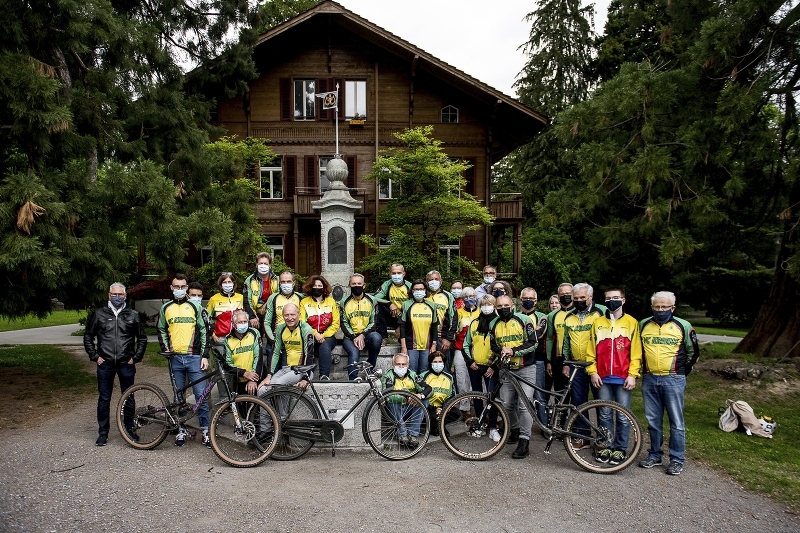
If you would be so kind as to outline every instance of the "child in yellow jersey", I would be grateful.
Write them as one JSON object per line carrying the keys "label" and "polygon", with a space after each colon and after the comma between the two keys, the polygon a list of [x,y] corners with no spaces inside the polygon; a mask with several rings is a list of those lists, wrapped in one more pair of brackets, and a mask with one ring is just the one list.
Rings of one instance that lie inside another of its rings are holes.
{"label": "child in yellow jersey", "polygon": [[[453,377],[449,373],[445,371],[445,357],[443,353],[439,351],[434,351],[429,356],[429,362],[430,370],[421,375],[422,379],[427,385],[431,387],[432,391],[426,402],[429,415],[431,428],[430,435],[439,436],[439,419],[442,409],[443,404],[453,395]],[[450,422],[457,420],[460,416],[451,412],[452,419]]]}

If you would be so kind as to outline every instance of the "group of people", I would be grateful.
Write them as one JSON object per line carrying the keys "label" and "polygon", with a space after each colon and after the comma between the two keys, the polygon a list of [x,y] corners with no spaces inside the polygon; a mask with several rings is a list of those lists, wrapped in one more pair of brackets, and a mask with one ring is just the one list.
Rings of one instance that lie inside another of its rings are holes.
{"label": "group of people", "polygon": [[[364,275],[355,273],[349,279],[349,295],[335,302],[329,282],[322,275],[311,275],[298,293],[293,272],[274,273],[269,253],[258,254],[255,272],[245,279],[238,293],[234,273],[224,271],[217,280],[218,291],[202,308],[203,286],[177,273],[171,283],[172,299],[161,307],[157,333],[161,349],[175,354],[169,360],[178,388],[203,377],[212,347],[223,354],[222,363],[234,378],[229,387],[240,393],[260,394],[273,384],[306,386],[293,367],[318,363],[319,380],[330,380],[338,331],[343,332],[341,343],[349,364],[357,362],[363,349],[373,367],[390,328],[401,345],[382,381],[384,389],[408,390],[425,402],[433,421],[440,415],[442,406],[454,393],[495,388],[501,359],[508,359],[510,371],[546,390],[564,388],[571,372],[566,360],[589,361],[591,365],[574,370],[571,402],[577,406],[588,401],[590,389],[595,398],[613,400],[629,408],[632,391],[640,377],[651,443],[648,455],[639,465],[647,469],[662,464],[663,416],[666,411],[670,425],[668,474],[680,474],[684,463],[685,437],[682,399],[687,377],[699,354],[696,336],[689,323],[675,316],[675,294],[657,291],[651,298],[653,316],[639,322],[624,312],[625,294],[621,287],[607,288],[603,304],[593,302],[593,288],[585,283],[562,283],[550,298],[548,315],[536,310],[538,295],[532,287],[523,288],[515,304],[510,283],[497,279],[496,269],[488,264],[483,270],[483,282],[474,288],[456,280],[445,291],[441,274],[434,270],[421,279],[407,280],[403,264],[392,264],[388,278],[373,295],[366,292]],[[98,365],[98,446],[106,445],[109,428],[109,404],[115,374],[123,391],[133,383],[136,363],[142,360],[147,342],[138,314],[125,306],[125,287],[117,282],[110,287],[108,304],[92,313],[83,338],[87,352]],[[536,413],[531,413],[509,382],[499,392],[511,424],[508,443],[518,444],[511,457],[526,458],[535,415],[546,425],[545,395],[521,382],[523,393],[539,400]],[[625,459],[628,428],[618,422],[613,447],[597,452],[596,461],[618,463]],[[483,405],[459,404],[464,422],[470,426]],[[207,404],[197,409],[204,442],[209,448]],[[420,427],[403,428],[402,444],[416,446]],[[489,421],[489,437],[497,443],[501,438],[496,419]],[[174,444],[184,445],[186,432],[179,429]],[[348,365],[348,379],[358,379],[356,366]],[[589,445],[588,440],[577,438],[572,443],[577,449]],[[203,382],[194,385],[196,398],[203,394]]]}

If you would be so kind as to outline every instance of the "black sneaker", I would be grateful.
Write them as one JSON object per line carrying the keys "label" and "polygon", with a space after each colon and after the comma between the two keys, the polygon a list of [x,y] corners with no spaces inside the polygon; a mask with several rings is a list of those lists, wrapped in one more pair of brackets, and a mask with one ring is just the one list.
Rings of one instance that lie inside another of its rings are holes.
{"label": "black sneaker", "polygon": [[174,445],[180,447],[184,445],[188,434],[185,430],[181,429],[177,433]]}
{"label": "black sneaker", "polygon": [[107,442],[107,435],[103,434],[100,434],[97,439],[95,443],[95,445],[99,447],[104,446],[106,446]]}
{"label": "black sneaker", "polygon": [[601,463],[608,463],[611,457],[611,453],[612,453],[610,449],[606,448],[607,449],[600,450],[595,458],[595,461]]}
{"label": "black sneaker", "polygon": [[662,465],[662,459],[651,456],[648,456],[643,460],[638,463],[640,467],[648,469],[658,465]]}
{"label": "black sneaker", "polygon": [[519,438],[517,447],[512,454],[512,459],[520,459],[526,457],[529,453],[529,439]]}
{"label": "black sneaker", "polygon": [[211,449],[212,447],[209,434],[208,433],[204,433],[202,438],[202,442],[207,448]]}

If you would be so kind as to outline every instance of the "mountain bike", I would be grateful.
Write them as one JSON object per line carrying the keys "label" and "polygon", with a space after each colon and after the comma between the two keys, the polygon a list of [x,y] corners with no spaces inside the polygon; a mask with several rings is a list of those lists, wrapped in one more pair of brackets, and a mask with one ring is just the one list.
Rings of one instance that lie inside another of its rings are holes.
{"label": "mountain bike", "polygon": [[[234,467],[252,467],[260,464],[268,458],[275,448],[280,432],[277,416],[269,405],[255,396],[237,394],[229,388],[225,376],[231,374],[224,369],[221,355],[214,351],[218,364],[214,372],[194,381],[179,389],[171,365],[169,373],[175,401],[169,402],[165,393],[157,386],[149,383],[139,383],[128,388],[119,400],[116,416],[118,428],[125,441],[134,448],[145,450],[154,449],[164,441],[169,433],[179,429],[183,423],[192,418],[218,382],[222,382],[226,395],[216,406],[210,421],[209,433],[212,449],[221,460]],[[202,394],[193,405],[187,401],[186,392],[201,381],[208,381]],[[176,354],[169,352],[160,353],[169,360]]]}
{"label": "mountain bike", "polygon": [[[640,425],[635,415],[628,409],[613,401],[593,400],[576,407],[567,401],[578,368],[589,366],[589,362],[565,361],[571,368],[568,384],[565,389],[558,391],[545,390],[511,372],[508,357],[502,357],[500,364],[500,375],[494,390],[487,392],[468,392],[457,395],[444,404],[439,422],[441,439],[447,449],[460,458],[471,460],[485,460],[497,454],[503,447],[510,433],[509,417],[498,395],[504,381],[510,383],[517,393],[519,399],[533,416],[534,426],[539,428],[548,439],[544,453],[551,454],[550,449],[555,439],[562,440],[569,457],[583,469],[597,473],[613,473],[623,470],[635,462],[642,446],[642,434]],[[522,391],[521,382],[544,394],[548,401],[545,407],[549,423],[543,425],[536,414],[540,401],[528,398]],[[459,417],[462,402],[469,403],[475,410],[475,416],[470,425],[466,425]],[[622,456],[617,455],[612,461],[604,450],[622,450]],[[500,436],[499,442],[493,441],[488,435],[492,429],[498,429]]]}
{"label": "mountain bike", "polygon": [[[359,368],[359,379],[365,380],[370,386],[341,419],[346,420],[365,401],[371,398],[362,415],[362,432],[364,439],[376,453],[390,460],[407,459],[417,454],[426,444],[429,434],[429,416],[422,400],[410,392],[399,390],[382,391],[380,387],[381,369],[373,369],[369,362],[361,361],[348,366]],[[279,415],[281,437],[271,458],[277,460],[294,460],[307,453],[316,442],[331,443],[331,454],[335,456],[336,444],[344,435],[344,428],[341,421],[328,418],[328,412],[309,377],[314,365],[296,367],[295,372],[308,382],[309,394],[297,387],[277,385],[259,396]]]}

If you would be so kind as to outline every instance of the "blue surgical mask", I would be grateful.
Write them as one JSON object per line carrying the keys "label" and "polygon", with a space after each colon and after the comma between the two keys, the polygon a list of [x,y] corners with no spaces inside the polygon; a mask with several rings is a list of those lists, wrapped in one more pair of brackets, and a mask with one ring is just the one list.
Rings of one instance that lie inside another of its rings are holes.
{"label": "blue surgical mask", "polygon": [[443,362],[441,363],[432,363],[431,366],[432,371],[437,374],[441,373],[444,369],[445,366]]}
{"label": "blue surgical mask", "polygon": [[426,294],[424,290],[417,290],[412,292],[412,294],[415,300],[423,300]]}
{"label": "blue surgical mask", "polygon": [[401,274],[395,274],[391,275],[391,281],[396,285],[400,285],[403,281],[404,276]]}
{"label": "blue surgical mask", "polygon": [[660,324],[663,324],[669,320],[672,316],[672,310],[667,310],[665,311],[654,311],[653,317],[656,322]]}
{"label": "blue surgical mask", "polygon": [[201,304],[202,302],[202,296],[191,296],[187,299],[190,301],[197,302],[195,303]]}
{"label": "blue surgical mask", "polygon": [[285,295],[288,295],[292,293],[294,287],[294,283],[282,283],[280,284],[280,288],[281,292]]}
{"label": "blue surgical mask", "polygon": [[473,308],[477,306],[477,299],[475,298],[464,298],[464,303],[466,307]]}
{"label": "blue surgical mask", "polygon": [[181,300],[186,297],[187,291],[187,289],[173,289],[173,295],[176,300]]}
{"label": "blue surgical mask", "polygon": [[460,298],[462,294],[462,289],[452,289],[451,292],[454,298]]}
{"label": "blue surgical mask", "polygon": [[225,294],[229,294],[233,292],[234,288],[234,283],[230,282],[223,282],[221,285],[222,290]]}
{"label": "blue surgical mask", "polygon": [[432,291],[436,291],[440,288],[441,284],[441,282],[437,280],[431,280],[429,281],[428,282],[428,286]]}
{"label": "blue surgical mask", "polygon": [[408,371],[408,367],[393,366],[393,370],[394,374],[398,377],[401,378],[405,377]]}
{"label": "blue surgical mask", "polygon": [[247,332],[249,328],[249,324],[248,323],[240,324],[242,323],[238,323],[234,326],[236,326],[236,331],[241,334],[243,334]]}

